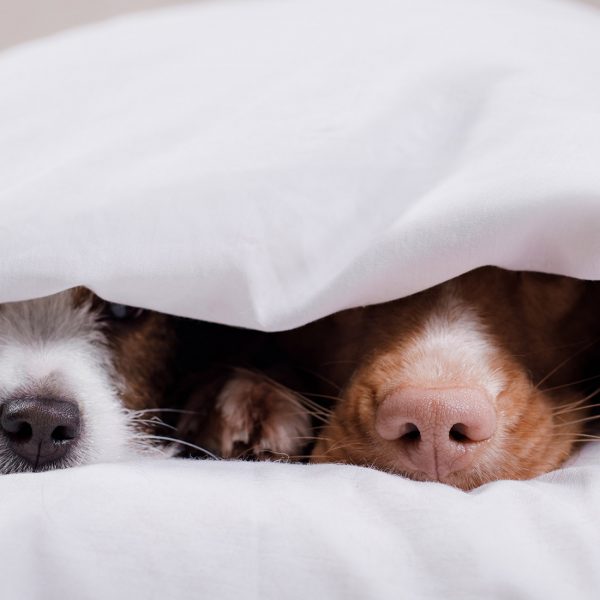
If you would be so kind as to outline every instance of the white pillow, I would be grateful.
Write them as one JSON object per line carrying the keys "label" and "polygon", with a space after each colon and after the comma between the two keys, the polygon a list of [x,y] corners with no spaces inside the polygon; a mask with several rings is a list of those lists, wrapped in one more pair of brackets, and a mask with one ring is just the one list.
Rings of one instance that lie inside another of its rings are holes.
{"label": "white pillow", "polygon": [[563,0],[251,0],[201,3],[122,18],[15,48],[0,55],[0,282],[0,302],[42,295],[83,283],[109,299],[190,316],[266,329],[291,327],[346,307],[383,301],[408,294],[483,264],[556,272],[589,278],[600,277],[600,16],[593,8]]}
{"label": "white pillow", "polygon": [[[419,290],[479,265],[492,264],[600,278],[600,17],[591,8],[560,0],[246,0],[203,3],[128,17],[22,46],[0,55],[0,301],[24,299],[83,283],[115,301],[241,325],[273,329],[293,326],[345,307],[386,300]],[[596,598],[600,587],[600,468],[597,447],[590,446],[567,468],[530,482],[496,482],[467,494],[439,484],[424,484],[354,467],[166,461],[128,465],[99,465],[56,472],[0,476],[0,564],[3,568],[2,597],[11,598],[340,598]]]}

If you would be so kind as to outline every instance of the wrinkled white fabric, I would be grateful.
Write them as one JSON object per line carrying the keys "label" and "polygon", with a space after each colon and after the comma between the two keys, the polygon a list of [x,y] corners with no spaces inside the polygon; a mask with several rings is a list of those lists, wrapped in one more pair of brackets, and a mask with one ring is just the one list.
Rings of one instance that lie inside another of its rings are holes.
{"label": "wrinkled white fabric", "polygon": [[346,307],[387,300],[422,289],[484,263],[600,278],[600,34],[600,12],[562,0],[223,0],[127,17],[19,47],[0,55],[0,300],[38,296],[80,283],[111,299],[190,316],[267,329],[291,327]]}
{"label": "wrinkled white fabric", "polygon": [[334,465],[316,466],[171,460],[135,464],[101,465],[47,473],[4,476],[0,481],[0,562],[3,572],[2,597],[7,599],[200,598],[235,600],[330,598],[342,600],[392,598],[478,600],[482,598],[533,599],[598,598],[600,547],[598,508],[600,504],[600,467],[595,459],[531,482],[495,482],[468,494],[441,484],[419,483],[367,469]]}
{"label": "wrinkled white fabric", "polygon": [[[225,0],[130,16],[18,47],[0,55],[0,301],[26,299],[83,283],[111,300],[227,323],[270,329],[291,327],[346,307],[382,301],[409,294],[485,263],[600,279],[600,16],[590,7],[559,0]],[[366,469],[173,461],[94,466],[44,474],[2,476],[0,482],[2,598],[199,598],[247,600],[267,598],[597,598],[600,593],[600,452],[591,446],[567,468],[531,482],[497,482],[468,494],[441,485],[416,483]]]}

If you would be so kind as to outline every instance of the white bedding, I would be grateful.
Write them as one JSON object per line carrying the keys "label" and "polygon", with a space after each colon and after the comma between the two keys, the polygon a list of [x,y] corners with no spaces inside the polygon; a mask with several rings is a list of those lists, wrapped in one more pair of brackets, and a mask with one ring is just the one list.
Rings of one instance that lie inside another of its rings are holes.
{"label": "white bedding", "polygon": [[[477,266],[489,264],[600,279],[600,13],[586,5],[557,0],[220,0],[123,18],[15,48],[0,54],[0,301],[31,298],[83,283],[109,299],[195,317],[266,329],[288,328],[345,307],[386,300],[417,291]],[[600,591],[600,452],[590,445],[569,467],[531,482],[497,482],[468,494],[440,485],[411,482],[365,469],[170,461],[88,467],[44,474],[0,477],[0,565],[2,598],[390,598],[597,598]]]}

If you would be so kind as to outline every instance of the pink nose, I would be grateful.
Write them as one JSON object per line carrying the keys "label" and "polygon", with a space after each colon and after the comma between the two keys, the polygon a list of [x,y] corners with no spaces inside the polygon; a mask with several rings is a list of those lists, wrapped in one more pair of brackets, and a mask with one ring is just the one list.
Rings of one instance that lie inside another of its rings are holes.
{"label": "pink nose", "polygon": [[456,388],[434,389],[406,387],[387,395],[377,410],[375,425],[378,434],[387,441],[399,440],[399,462],[407,471],[424,473],[429,479],[442,480],[452,473],[468,468],[474,461],[483,442],[493,436],[496,426],[496,414],[490,397],[482,390],[475,388]]}

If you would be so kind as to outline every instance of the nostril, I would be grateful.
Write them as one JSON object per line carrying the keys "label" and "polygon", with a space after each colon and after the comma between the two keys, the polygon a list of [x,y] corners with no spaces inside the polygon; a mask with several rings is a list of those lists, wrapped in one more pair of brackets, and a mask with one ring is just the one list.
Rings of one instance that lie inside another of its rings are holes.
{"label": "nostril", "polygon": [[421,433],[418,427],[413,423],[406,423],[404,427],[404,432],[400,435],[399,439],[406,442],[418,442],[421,438]]}
{"label": "nostril", "polygon": [[31,426],[28,422],[24,421],[20,421],[12,424],[11,428],[4,427],[7,437],[12,441],[16,443],[25,443],[29,441],[33,435],[33,431]]}
{"label": "nostril", "polygon": [[453,425],[449,432],[449,438],[456,442],[463,443],[472,442],[467,433],[467,426],[461,422],[457,424]]}
{"label": "nostril", "polygon": [[51,438],[54,442],[58,443],[71,441],[77,437],[78,432],[75,427],[69,426],[61,426],[56,427],[51,434]]}

